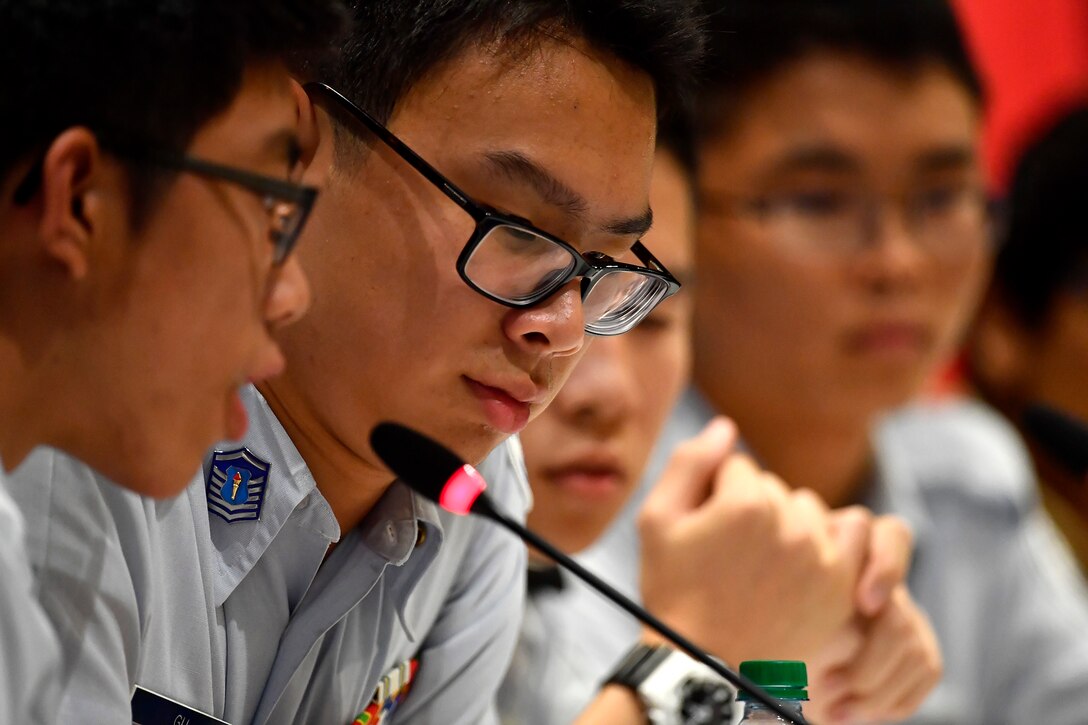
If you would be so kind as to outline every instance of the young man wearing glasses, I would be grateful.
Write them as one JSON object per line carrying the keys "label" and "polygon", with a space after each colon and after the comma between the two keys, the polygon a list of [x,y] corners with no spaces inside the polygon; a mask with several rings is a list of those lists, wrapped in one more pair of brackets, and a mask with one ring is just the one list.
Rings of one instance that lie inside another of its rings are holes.
{"label": "young man wearing glasses", "polygon": [[[587,334],[618,334],[633,326],[678,285],[638,240],[651,223],[648,198],[658,110],[685,84],[700,47],[700,28],[686,2],[440,2],[358,2],[354,35],[336,64],[308,71],[313,102],[317,149],[307,174],[330,179],[308,233],[315,304],[307,323],[281,336],[291,376],[263,383],[244,395],[254,426],[243,442],[222,444],[178,503],[94,502],[106,521],[76,530],[117,542],[101,556],[128,578],[85,627],[66,712],[101,711],[120,718],[129,701],[109,694],[135,686],[134,711],[165,698],[234,723],[379,722],[395,709],[403,721],[495,722],[493,700],[513,648],[522,609],[525,550],[487,522],[452,518],[393,480],[368,447],[373,425],[389,418],[422,429],[476,463],[492,452],[484,467],[502,507],[521,516],[529,499],[517,444],[505,441],[551,400],[581,352]],[[816,535],[819,566],[847,604],[864,548],[859,534],[847,545]],[[38,459],[37,470],[51,468],[55,486],[94,478],[54,457]],[[87,595],[80,582],[49,594],[69,601]],[[95,676],[113,677],[110,690],[93,686]]]}
{"label": "young man wearing glasses", "polygon": [[[193,468],[214,440],[243,435],[247,424],[237,393],[242,384],[275,376],[285,364],[271,331],[299,317],[309,305],[309,288],[295,258],[289,256],[316,192],[291,178],[300,152],[298,104],[284,61],[287,53],[322,47],[344,24],[343,8],[332,2],[275,1],[264,3],[174,2],[166,10],[155,3],[95,0],[35,2],[0,2],[0,56],[13,72],[0,93],[5,116],[0,152],[0,456],[9,471],[43,443],[63,449],[132,491],[156,497],[175,496],[191,478]],[[0,487],[0,723],[53,722],[58,693],[79,661],[60,656],[81,634],[80,623],[114,595],[95,551],[100,542],[51,535],[93,495],[139,500],[121,489],[73,491],[71,499],[60,502],[48,476],[27,475],[10,482],[10,491],[27,514],[25,523],[8,498],[8,481]],[[77,573],[89,575],[94,598],[65,602],[48,596]],[[33,583],[27,559],[43,578]],[[41,608],[32,596],[40,588]]]}

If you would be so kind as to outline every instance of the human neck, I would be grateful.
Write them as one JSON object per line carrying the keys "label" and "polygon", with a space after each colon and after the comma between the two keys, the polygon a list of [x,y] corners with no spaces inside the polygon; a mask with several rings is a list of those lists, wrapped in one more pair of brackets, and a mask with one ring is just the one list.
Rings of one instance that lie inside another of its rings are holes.
{"label": "human neck", "polygon": [[369,512],[394,481],[389,472],[370,463],[351,450],[320,422],[309,405],[293,385],[288,374],[257,386],[306,463],[321,493],[329,504],[343,534],[355,528]]}
{"label": "human neck", "polygon": [[79,429],[84,407],[75,392],[79,385],[72,386],[74,376],[56,375],[58,355],[36,352],[13,335],[11,330],[0,330],[0,459],[7,470],[17,467],[36,446],[43,445],[63,445],[68,437],[66,431],[74,427]]}
{"label": "human neck", "polygon": [[793,488],[808,488],[819,494],[832,508],[857,503],[867,483],[872,467],[871,417],[860,413],[854,416],[833,414],[814,406],[786,405],[776,406],[768,402],[768,398],[751,391],[725,389],[719,385],[715,390],[702,390],[715,410],[725,413],[737,423],[741,437],[763,467],[777,475]]}

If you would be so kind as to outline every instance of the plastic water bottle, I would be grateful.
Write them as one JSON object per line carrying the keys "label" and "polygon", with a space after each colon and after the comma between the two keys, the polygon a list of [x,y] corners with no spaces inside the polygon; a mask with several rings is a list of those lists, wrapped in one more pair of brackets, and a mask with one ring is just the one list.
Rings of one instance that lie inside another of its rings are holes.
{"label": "plastic water bottle", "polygon": [[[808,701],[807,686],[807,670],[804,662],[795,661],[763,660],[743,661],[740,667],[740,673],[761,686],[771,695],[779,700],[788,711],[802,714],[802,702]],[[763,704],[750,698],[747,692],[741,690],[738,695],[737,700],[744,703],[744,713],[740,723],[781,723],[786,721]]]}

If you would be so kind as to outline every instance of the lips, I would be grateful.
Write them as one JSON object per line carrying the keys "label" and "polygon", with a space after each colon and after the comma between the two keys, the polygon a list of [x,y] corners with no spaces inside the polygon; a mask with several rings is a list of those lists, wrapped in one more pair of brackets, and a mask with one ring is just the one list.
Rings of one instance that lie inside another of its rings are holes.
{"label": "lips", "polygon": [[615,458],[589,456],[574,461],[547,468],[544,472],[546,479],[554,485],[569,493],[584,499],[595,500],[607,499],[623,493],[627,489],[628,477]]}
{"label": "lips", "polygon": [[846,346],[852,352],[891,356],[916,355],[928,349],[932,341],[932,334],[926,326],[917,323],[897,321],[883,321],[869,324],[856,328],[846,335]]}
{"label": "lips", "polygon": [[[466,376],[464,379],[471,393],[480,403],[489,425],[499,431],[511,435],[519,432],[528,424],[531,404],[536,396],[535,385],[532,393],[528,394],[524,400],[504,388],[485,384]],[[525,395],[527,390],[518,390],[518,394]]]}

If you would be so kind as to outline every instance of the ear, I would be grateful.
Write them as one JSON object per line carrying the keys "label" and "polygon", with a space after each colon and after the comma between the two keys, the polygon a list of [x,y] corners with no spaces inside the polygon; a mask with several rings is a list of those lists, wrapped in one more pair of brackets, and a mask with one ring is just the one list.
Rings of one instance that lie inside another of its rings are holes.
{"label": "ear", "polygon": [[1018,388],[1030,368],[1034,343],[1032,332],[1016,319],[1015,315],[1004,303],[996,292],[991,290],[980,308],[970,334],[970,352],[972,363],[983,384],[993,389],[1007,392]]}
{"label": "ear", "polygon": [[319,146],[322,134],[318,124],[316,108],[311,99],[299,82],[293,78],[290,81],[291,91],[297,102],[299,124],[298,129],[301,152],[299,164],[305,173],[313,162]]}
{"label": "ear", "polygon": [[94,202],[89,198],[95,179],[101,175],[102,156],[96,137],[86,128],[74,127],[58,135],[45,154],[42,170],[40,236],[45,253],[65,268],[72,278],[78,280],[85,276],[89,265],[90,245],[96,231]]}
{"label": "ear", "polygon": [[298,82],[292,79],[292,92],[296,95],[299,111],[299,131],[302,154],[301,164],[304,168],[303,182],[322,189],[327,188],[331,172],[335,162],[334,145],[334,133],[330,117],[326,110],[316,103]]}

